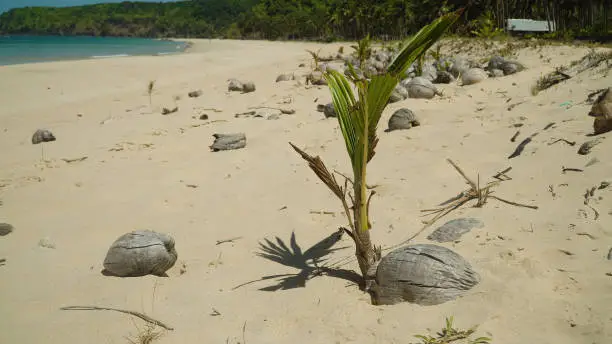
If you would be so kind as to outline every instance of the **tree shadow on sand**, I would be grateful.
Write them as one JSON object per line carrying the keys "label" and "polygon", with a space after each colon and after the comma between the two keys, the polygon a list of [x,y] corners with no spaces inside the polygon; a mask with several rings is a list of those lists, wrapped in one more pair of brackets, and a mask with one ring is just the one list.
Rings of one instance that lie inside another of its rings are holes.
{"label": "tree shadow on sand", "polygon": [[266,238],[264,243],[260,243],[260,251],[256,255],[280,264],[300,270],[297,274],[284,274],[265,276],[260,279],[240,284],[232,289],[236,289],[249,284],[261,281],[276,280],[276,284],[258,289],[264,291],[272,291],[292,289],[301,287],[305,287],[307,281],[318,276],[329,276],[346,280],[351,282],[363,288],[361,276],[352,270],[337,269],[324,266],[327,260],[326,256],[335,251],[347,248],[348,247],[332,248],[335,244],[339,242],[342,236],[342,231],[338,231],[330,235],[303,252],[297,243],[295,234],[293,231],[289,242],[289,247],[280,237],[275,237],[276,243]]}

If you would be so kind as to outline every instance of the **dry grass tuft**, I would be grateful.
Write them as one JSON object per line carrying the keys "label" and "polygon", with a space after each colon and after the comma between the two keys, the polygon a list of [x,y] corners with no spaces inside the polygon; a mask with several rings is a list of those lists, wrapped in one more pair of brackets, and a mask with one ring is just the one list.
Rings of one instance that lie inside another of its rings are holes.
{"label": "dry grass tuft", "polygon": [[150,344],[161,337],[164,333],[159,327],[153,324],[147,323],[143,328],[139,328],[134,321],[134,325],[137,330],[137,334],[129,337],[125,337],[130,344]]}

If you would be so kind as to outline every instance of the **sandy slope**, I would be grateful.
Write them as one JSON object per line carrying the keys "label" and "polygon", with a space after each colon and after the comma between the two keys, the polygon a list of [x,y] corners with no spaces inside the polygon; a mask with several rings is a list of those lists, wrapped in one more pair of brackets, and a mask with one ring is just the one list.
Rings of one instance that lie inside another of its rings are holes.
{"label": "sandy slope", "polygon": [[[336,120],[325,120],[315,104],[331,101],[328,90],[274,82],[280,72],[306,72],[297,64],[310,61],[304,49],[318,46],[302,43],[198,41],[193,52],[179,56],[137,57],[0,67],[0,164],[1,194],[0,221],[14,224],[16,231],[0,240],[0,257],[8,260],[0,269],[0,343],[126,343],[125,336],[136,331],[129,316],[111,312],[66,312],[58,307],[70,305],[99,305],[143,311],[177,328],[158,341],[164,343],[241,343],[244,323],[246,343],[410,343],[414,334],[440,329],[446,316],[453,315],[461,328],[480,324],[479,334],[491,333],[496,343],[604,344],[612,342],[612,276],[612,262],[605,260],[612,243],[612,189],[598,191],[593,205],[601,214],[597,220],[583,202],[584,190],[612,177],[612,139],[609,133],[588,157],[575,154],[580,144],[589,139],[592,122],[586,115],[590,106],[583,104],[587,92],[612,85],[612,74],[588,73],[532,97],[529,90],[538,75],[586,54],[587,48],[555,47],[522,50],[517,58],[530,68],[518,74],[471,86],[443,85],[445,97],[432,100],[408,100],[390,105],[383,116],[377,155],[371,164],[370,183],[380,185],[372,205],[374,241],[387,246],[405,239],[421,227],[420,209],[432,207],[465,189],[465,183],[444,159],[454,159],[468,174],[487,182],[496,172],[512,165],[511,179],[496,189],[500,197],[541,207],[537,210],[514,207],[492,200],[482,209],[464,207],[438,223],[462,216],[478,217],[486,226],[465,235],[461,242],[447,245],[466,257],[482,276],[482,282],[465,297],[439,306],[425,307],[407,304],[376,308],[352,282],[330,277],[316,277],[303,287],[273,292],[257,290],[276,284],[271,279],[232,290],[236,285],[271,275],[296,273],[300,271],[255,256],[261,240],[277,236],[288,244],[292,231],[304,251],[344,224],[339,204],[288,145],[288,140],[323,158],[330,168],[349,171]],[[176,238],[179,260],[167,278],[150,277],[123,279],[101,276],[102,261],[111,242],[124,232],[145,228],[170,233]],[[296,115],[284,115],[278,120],[233,117],[251,106],[275,104],[290,96]],[[421,119],[422,126],[407,131],[384,133],[389,115],[399,107],[411,107]],[[211,153],[212,133],[247,132],[248,146],[243,150]],[[538,135],[519,158],[507,160],[517,144],[509,141],[518,122],[524,123],[519,141],[553,121],[556,125]],[[40,162],[41,147],[30,144],[31,134],[40,127],[52,130],[59,140],[45,146],[47,165]],[[226,79],[233,77],[255,81],[258,91],[248,94],[226,93]],[[160,107],[172,107],[174,95],[181,95],[178,113],[162,117]],[[151,113],[145,89],[151,79],[158,80]],[[228,120],[195,127],[200,113],[207,113],[211,120]],[[332,261],[352,255],[352,247],[333,253]],[[186,98],[186,92],[199,88],[205,92],[201,98]],[[579,145],[548,144],[555,138],[565,138]],[[561,173],[562,166],[585,169],[583,173]],[[85,161],[68,164],[60,159],[87,156]],[[243,237],[234,243],[216,245],[216,240]],[[56,249],[39,247],[39,241],[46,238]],[[337,247],[351,247],[351,240],[345,237]],[[334,211],[336,216],[315,214],[310,211]],[[431,228],[415,240],[424,243]],[[331,53],[339,44],[320,47]],[[200,110],[209,106],[224,110],[219,112]],[[584,168],[594,156],[600,162]],[[524,102],[508,111],[508,105]],[[573,107],[560,106],[570,100]],[[344,268],[357,269],[354,262]],[[213,308],[222,314],[212,317]]]}

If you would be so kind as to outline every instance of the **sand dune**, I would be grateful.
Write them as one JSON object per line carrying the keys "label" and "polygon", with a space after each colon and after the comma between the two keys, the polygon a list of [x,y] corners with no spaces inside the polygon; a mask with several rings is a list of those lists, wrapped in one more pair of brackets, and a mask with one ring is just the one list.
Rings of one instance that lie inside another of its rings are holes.
{"label": "sand dune", "polygon": [[[466,189],[466,184],[445,160],[450,157],[470,175],[487,183],[500,170],[511,166],[510,178],[494,190],[499,197],[540,207],[537,211],[490,200],[483,208],[461,207],[415,239],[416,244],[429,242],[426,237],[438,225],[458,217],[476,217],[484,222],[483,228],[473,230],[456,243],[443,244],[464,256],[482,276],[482,282],[462,298],[432,308],[414,305],[372,306],[368,295],[347,279],[318,276],[295,288],[273,291],[258,290],[278,284],[278,280],[268,279],[233,289],[237,285],[272,275],[295,274],[301,271],[256,256],[261,241],[277,237],[288,244],[293,233],[303,252],[345,224],[339,203],[288,144],[289,140],[314,155],[320,155],[331,170],[350,171],[337,122],[316,111],[316,104],[332,101],[327,87],[306,87],[294,81],[274,83],[279,73],[295,72],[302,82],[310,61],[306,48],[332,53],[342,44],[291,43],[201,40],[187,54],[158,57],[134,57],[7,66],[0,68],[0,199],[0,221],[12,224],[16,231],[0,239],[0,257],[8,260],[0,269],[0,343],[126,343],[125,336],[137,332],[130,316],[112,312],[59,311],[61,306],[88,305],[115,307],[144,312],[174,327],[158,343],[243,343],[243,331],[247,343],[416,343],[412,335],[438,331],[447,316],[454,316],[459,327],[479,326],[478,335],[491,335],[496,343],[604,344],[612,341],[612,262],[605,259],[612,244],[612,187],[598,191],[590,204],[600,215],[584,204],[584,191],[612,178],[612,139],[609,134],[586,156],[575,153],[593,130],[586,94],[612,85],[612,74],[593,70],[532,96],[529,89],[539,76],[588,53],[588,48],[561,46],[519,50],[517,58],[529,68],[517,74],[469,86],[441,85],[445,96],[427,100],[410,99],[389,105],[382,117],[377,155],[370,165],[369,184],[378,184],[378,195],[372,200],[373,241],[386,247],[406,239],[422,227],[421,209],[430,208]],[[114,278],[100,274],[108,246],[119,236],[134,229],[149,229],[173,235],[179,258],[168,277]],[[209,148],[214,133],[246,132],[246,149],[212,153]],[[394,109],[410,107],[421,120],[421,126],[403,131],[383,132]],[[233,117],[260,105],[292,107],[297,113],[275,119]],[[41,147],[30,144],[31,135],[39,128],[51,129],[58,140],[44,145],[45,162],[41,162]],[[227,78],[255,81],[258,90],[249,94],[227,93]],[[351,238],[343,238],[329,258],[333,262],[353,255]],[[519,142],[536,131],[540,132],[518,158],[507,159]],[[151,108],[145,86],[151,80],[157,80]],[[179,111],[162,117],[161,107],[174,107],[176,95]],[[187,92],[201,88],[203,96],[189,99]],[[523,124],[516,142],[510,142],[518,122]],[[548,144],[560,138],[576,142],[574,147],[562,142]],[[342,269],[358,270],[356,262],[348,262]],[[577,168],[584,172],[562,172],[562,167]],[[217,241],[236,237],[240,239],[217,245]],[[69,163],[62,160],[84,157],[88,159]],[[53,248],[40,247],[41,239]],[[207,113],[209,121],[197,119]],[[594,157],[599,161],[585,167]]]}

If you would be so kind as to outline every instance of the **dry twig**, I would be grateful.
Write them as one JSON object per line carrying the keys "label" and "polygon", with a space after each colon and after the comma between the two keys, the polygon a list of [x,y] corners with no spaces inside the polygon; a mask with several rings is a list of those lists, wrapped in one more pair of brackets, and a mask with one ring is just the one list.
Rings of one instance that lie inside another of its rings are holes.
{"label": "dry twig", "polygon": [[235,237],[231,238],[222,240],[218,240],[216,241],[216,245],[219,245],[225,243],[233,243],[237,240],[242,239],[242,237]]}
{"label": "dry twig", "polygon": [[584,170],[576,168],[567,168],[563,166],[562,167],[562,173],[564,174],[569,171],[574,172],[584,172]]}
{"label": "dry twig", "polygon": [[67,163],[80,162],[85,160],[89,157],[85,156],[82,156],[84,157],[74,158],[62,158],[63,161]]}
{"label": "dry twig", "polygon": [[571,146],[573,146],[577,143],[574,141],[570,141],[566,139],[560,138],[562,139],[558,139],[550,143],[548,143],[548,145],[552,145],[557,143],[560,142],[564,142]]}
{"label": "dry twig", "polygon": [[504,170],[499,172],[495,175],[492,177],[501,181],[511,180],[513,179],[506,174],[513,169],[511,168],[513,167],[509,167]]}
{"label": "dry twig", "polygon": [[67,306],[65,307],[61,307],[60,310],[105,310],[114,311],[135,316],[149,323],[154,325],[159,326],[167,330],[174,330],[174,328],[167,325],[142,313],[134,311],[106,307],[88,306]]}
{"label": "dry twig", "polygon": [[253,107],[249,107],[248,109],[271,109],[280,111],[283,114],[295,114],[296,111],[294,109],[284,108],[273,107],[263,106],[257,106]]}
{"label": "dry twig", "polygon": [[489,197],[511,205],[533,209],[538,209],[538,206],[526,205],[510,201],[492,195],[493,191],[491,189],[500,184],[502,180],[487,183],[482,189],[479,184],[468,178],[461,168],[451,160],[446,159],[464,179],[469,186],[470,184],[470,189],[462,192],[454,199],[442,207],[434,209],[426,209],[421,211],[429,213],[424,216],[435,215],[433,219],[423,222],[427,225],[430,225],[447,214],[463,205],[469,201],[476,199],[477,201],[474,207],[482,207],[486,202]]}

